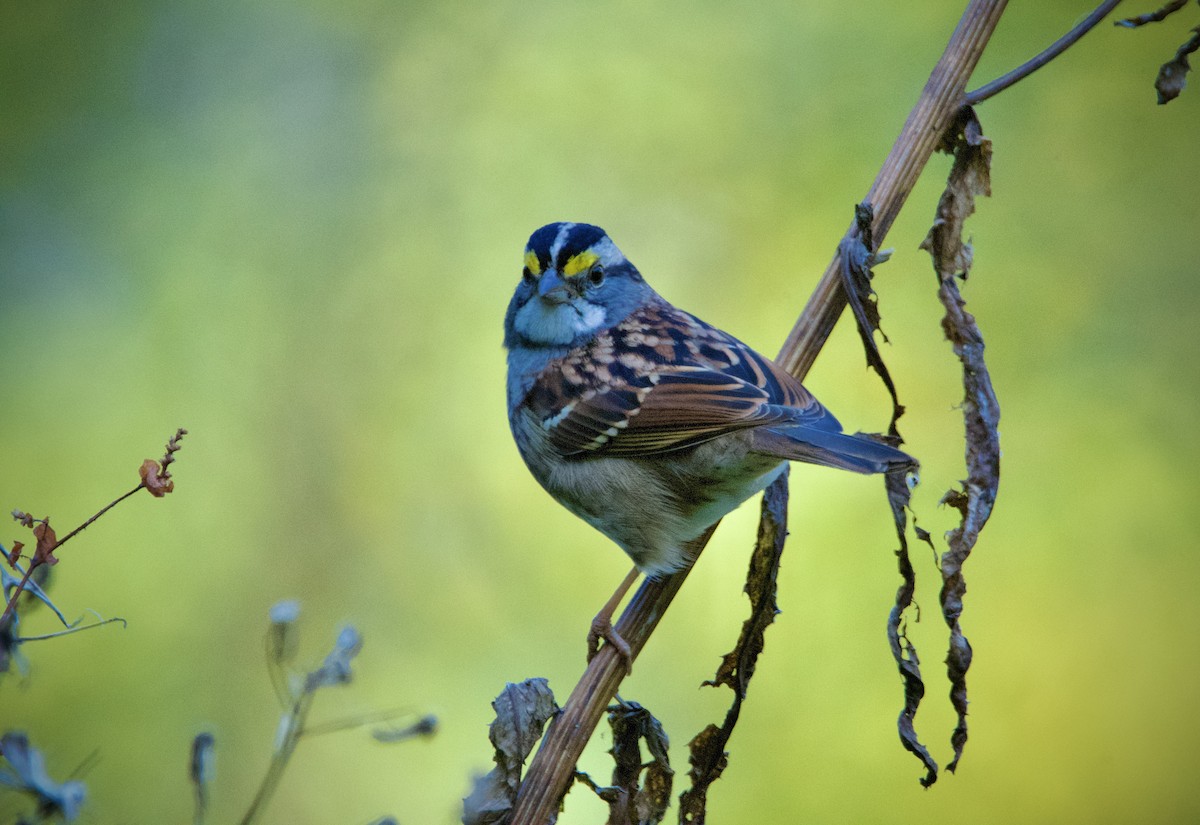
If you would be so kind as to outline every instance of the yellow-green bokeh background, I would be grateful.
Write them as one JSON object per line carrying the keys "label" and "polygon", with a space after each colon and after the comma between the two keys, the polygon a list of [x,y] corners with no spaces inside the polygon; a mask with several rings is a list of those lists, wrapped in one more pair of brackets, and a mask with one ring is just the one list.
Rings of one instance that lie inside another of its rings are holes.
{"label": "yellow-green bokeh background", "polygon": [[[400,706],[439,714],[436,739],[385,748],[352,731],[303,743],[267,822],[357,823],[390,811],[406,823],[453,823],[471,775],[489,767],[489,702],[506,681],[544,674],[562,700],[581,671],[585,624],[627,567],[622,554],[551,501],[528,477],[506,432],[500,323],[529,231],[558,218],[601,223],[667,297],[771,353],[780,345],[941,50],[963,3],[616,3],[166,2],[5,4],[0,25],[0,509],[26,508],[66,529],[130,486],[176,425],[189,427],[173,497],[128,501],[63,550],[53,594],[66,612],[125,616],[130,625],[27,646],[31,677],[0,682],[0,726],[26,728],[61,777],[95,750],[88,823],[182,821],[191,815],[185,765],[191,735],[211,729],[219,742],[212,823],[234,820],[264,769],[278,719],[260,645],[268,606],[286,596],[302,600],[306,656],[319,660],[340,622],[353,621],[366,637],[353,686],[320,698],[316,719]],[[1162,26],[1131,33],[1103,25],[1067,56],[979,112],[995,146],[994,193],[971,222],[977,266],[964,292],[984,329],[1003,410],[1004,477],[996,514],[967,568],[972,738],[960,771],[926,792],[893,730],[902,690],[883,633],[897,578],[879,481],[802,466],[793,472],[792,536],[779,586],[782,606],[711,804],[712,822],[1191,822],[1200,818],[1196,779],[1198,606],[1196,351],[1200,89],[1157,108],[1150,81],[1196,20],[1192,7]],[[890,362],[909,412],[901,426],[925,465],[916,511],[936,537],[953,524],[936,499],[962,475],[958,383],[921,241],[949,164],[936,158],[889,239],[897,254],[878,274]],[[755,513],[749,506],[725,523],[623,689],[664,721],[681,775],[689,736],[724,713],[726,693],[698,688],[733,642],[746,608],[740,589]],[[851,428],[883,428],[888,407],[845,322],[810,374],[809,385]],[[924,621],[913,628],[930,688],[917,728],[942,763],[952,725],[940,663],[945,641],[930,553],[916,550]],[[1000,74],[1069,28],[1088,3],[1014,3],[977,75]],[[603,807],[577,790],[562,822],[602,822]],[[582,766],[606,779],[602,740]],[[43,610],[28,619],[30,633],[53,629]]]}

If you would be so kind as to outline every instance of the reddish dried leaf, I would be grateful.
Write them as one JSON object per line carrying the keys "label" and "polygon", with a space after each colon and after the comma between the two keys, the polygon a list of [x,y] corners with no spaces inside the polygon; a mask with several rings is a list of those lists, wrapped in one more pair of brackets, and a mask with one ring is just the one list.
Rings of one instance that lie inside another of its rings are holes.
{"label": "reddish dried leaf", "polygon": [[34,564],[41,564],[56,565],[59,560],[53,556],[53,550],[59,545],[54,530],[50,526],[48,520],[43,520],[35,525],[33,529],[34,534],[37,539],[37,544],[34,554]]}
{"label": "reddish dried leaf", "polygon": [[24,547],[23,543],[19,541],[14,541],[8,557],[8,559],[10,566],[15,566],[21,556],[21,552]]}
{"label": "reddish dried leaf", "polygon": [[174,490],[174,484],[168,472],[156,461],[152,459],[146,459],[138,470],[144,486],[154,497],[162,497]]}

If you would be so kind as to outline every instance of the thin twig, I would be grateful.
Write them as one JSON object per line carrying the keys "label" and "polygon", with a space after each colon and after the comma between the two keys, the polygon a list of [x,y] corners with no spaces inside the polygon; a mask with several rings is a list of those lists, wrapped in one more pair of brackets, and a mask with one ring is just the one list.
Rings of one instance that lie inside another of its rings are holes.
{"label": "thin twig", "polygon": [[[34,571],[44,563],[55,564],[56,560],[52,554],[65,543],[85,529],[118,504],[144,488],[156,497],[161,497],[172,491],[174,486],[168,467],[176,460],[175,454],[181,449],[181,438],[189,433],[185,428],[178,428],[166,445],[164,457],[159,463],[147,458],[140,468],[142,480],[137,486],[108,504],[61,539],[56,539],[49,525],[49,517],[35,521],[29,514],[14,510],[12,515],[25,526],[33,529],[38,539],[38,544],[28,569],[12,594],[0,618],[0,626],[4,625],[14,613],[17,600],[28,584]],[[11,565],[19,571],[14,555]],[[41,528],[34,527],[35,522],[41,522]],[[46,533],[38,533],[40,528]]]}
{"label": "thin twig", "polygon": [[975,105],[989,98],[1020,81],[1058,56],[1103,20],[1122,0],[1106,0],[1083,20],[1042,52],[1006,74],[966,94],[966,105]]}
{"label": "thin twig", "polygon": [[55,546],[55,551],[69,540],[81,532],[118,504],[136,493],[145,487],[145,483],[143,482],[128,492],[122,495],[104,507],[57,542]]}
{"label": "thin twig", "polygon": [[[866,199],[874,208],[873,239],[880,245],[942,137],[961,108],[967,82],[1006,5],[1006,0],[971,0]],[[552,820],[571,781],[577,761],[626,672],[626,663],[611,646],[604,646],[594,658],[546,734],[522,784],[511,821],[513,825],[543,825]],[[799,378],[804,377],[831,332],[847,301],[841,287],[840,252],[831,262],[787,340],[777,360]],[[690,568],[660,580],[648,580],[640,587],[616,625],[617,633],[630,644],[632,659],[638,655],[687,576]],[[699,555],[714,531],[715,525],[688,548],[692,557]]]}
{"label": "thin twig", "polygon": [[1187,4],[1188,0],[1171,0],[1155,11],[1117,21],[1116,25],[1128,28],[1136,28],[1150,23],[1161,22],[1174,13],[1180,10]]}
{"label": "thin twig", "polygon": [[[31,560],[28,568],[7,603],[3,612],[0,616],[0,626],[4,625],[14,613],[19,596],[25,589],[32,575],[38,567],[47,562],[45,557],[38,552]],[[144,481],[124,495],[111,502],[60,540],[56,541],[48,552],[53,553],[71,538],[86,528],[119,503],[145,487]]]}
{"label": "thin twig", "polygon": [[101,619],[91,624],[87,625],[79,626],[78,621],[66,630],[58,631],[51,633],[32,636],[24,636],[18,638],[21,643],[45,640],[62,636],[69,635],[104,626],[113,623],[121,623],[123,628],[128,626],[126,620],[120,617],[113,617],[106,619]]}

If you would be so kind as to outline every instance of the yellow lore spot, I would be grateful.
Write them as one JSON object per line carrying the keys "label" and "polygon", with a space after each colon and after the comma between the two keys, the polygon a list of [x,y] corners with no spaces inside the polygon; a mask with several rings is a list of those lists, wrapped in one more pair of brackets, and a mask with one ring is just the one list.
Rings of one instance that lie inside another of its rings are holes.
{"label": "yellow lore spot", "polygon": [[587,270],[598,260],[598,256],[594,252],[588,251],[584,251],[573,256],[568,260],[563,268],[562,273],[564,277],[571,277],[579,274]]}
{"label": "yellow lore spot", "polygon": [[533,275],[541,275],[541,267],[540,262],[536,254],[531,251],[526,251],[524,259],[524,265]]}

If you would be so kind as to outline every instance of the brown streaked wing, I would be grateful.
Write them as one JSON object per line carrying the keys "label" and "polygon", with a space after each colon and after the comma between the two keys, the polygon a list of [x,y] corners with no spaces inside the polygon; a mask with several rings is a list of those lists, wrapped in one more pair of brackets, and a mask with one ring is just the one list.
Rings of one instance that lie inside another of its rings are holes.
{"label": "brown streaked wing", "polygon": [[655,382],[642,389],[613,388],[587,393],[571,402],[557,414],[541,414],[553,447],[564,456],[602,450],[606,453],[626,455],[648,454],[680,448],[716,437],[732,430],[791,418],[787,409],[766,403],[766,395],[761,389],[714,371],[697,369],[681,373],[667,373],[655,377]]}
{"label": "brown streaked wing", "polygon": [[[552,446],[564,456],[600,451],[615,455],[648,455],[687,447],[740,429],[775,424],[805,425],[836,431],[841,427],[794,377],[737,340],[687,314],[665,305],[639,311],[611,332],[616,351],[606,355],[606,381],[600,380],[586,350],[568,357],[574,388],[562,393],[564,376],[554,364],[545,372],[531,396],[535,410],[547,428]],[[636,356],[627,362],[636,369],[621,365],[621,352]],[[630,344],[649,335],[654,344]],[[662,351],[664,344],[673,345],[670,355]]]}
{"label": "brown streaked wing", "polygon": [[813,406],[820,407],[811,393],[793,376],[773,361],[757,352],[733,336],[665,302],[634,313],[626,323],[657,325],[657,329],[687,335],[686,356],[676,348],[674,363],[684,368],[690,365],[700,366],[736,376],[747,382],[764,390],[770,403],[805,410]]}

